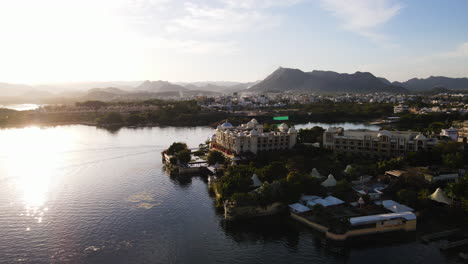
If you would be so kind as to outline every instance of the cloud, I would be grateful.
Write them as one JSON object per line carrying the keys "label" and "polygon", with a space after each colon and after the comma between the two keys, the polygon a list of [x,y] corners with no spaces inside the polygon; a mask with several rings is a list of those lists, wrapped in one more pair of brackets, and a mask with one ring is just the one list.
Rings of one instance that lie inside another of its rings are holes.
{"label": "cloud", "polygon": [[288,6],[296,4],[303,1],[304,0],[222,0],[222,2],[226,4],[228,7],[233,8],[251,9],[256,8],[264,8],[262,9],[281,6]]}
{"label": "cloud", "polygon": [[223,0],[220,7],[191,3],[184,3],[185,14],[170,21],[166,28],[169,33],[183,33],[193,35],[199,34],[217,36],[258,30],[270,28],[277,26],[280,22],[280,17],[271,14],[265,11],[258,2],[250,1],[245,1],[236,2],[228,0]]}
{"label": "cloud", "polygon": [[378,31],[378,28],[389,21],[399,13],[403,7],[401,4],[391,0],[321,0],[321,4],[324,9],[330,12],[342,21],[344,29],[358,34],[378,43],[384,43],[388,41],[388,36]]}
{"label": "cloud", "polygon": [[463,42],[465,43],[460,44],[457,48],[451,51],[444,52],[437,54],[437,57],[444,58],[463,58],[468,57],[468,42]]}
{"label": "cloud", "polygon": [[357,69],[361,71],[369,71],[380,76],[384,76],[392,80],[405,81],[413,77],[426,78],[430,76],[440,76],[463,77],[468,76],[467,57],[468,59],[468,42],[464,42],[451,49],[418,56],[405,56],[393,57],[385,61],[366,65],[358,65]]}

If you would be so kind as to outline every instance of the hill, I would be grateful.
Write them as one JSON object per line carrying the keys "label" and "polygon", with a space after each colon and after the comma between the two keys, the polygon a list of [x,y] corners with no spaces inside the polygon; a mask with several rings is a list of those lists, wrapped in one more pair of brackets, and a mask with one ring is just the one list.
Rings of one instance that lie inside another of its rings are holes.
{"label": "hill", "polygon": [[251,87],[249,91],[259,92],[272,91],[279,91],[283,92],[287,91],[300,92],[333,93],[360,93],[383,92],[404,93],[409,91],[404,88],[386,84],[382,80],[367,72],[357,72],[353,74],[338,73],[331,71],[320,71],[304,72],[298,69],[283,68],[281,67],[257,84]]}
{"label": "hill", "polygon": [[412,91],[421,91],[430,90],[439,87],[443,87],[452,90],[468,90],[468,78],[452,78],[441,76],[432,76],[425,79],[414,78],[409,80],[405,82],[394,82],[391,84],[404,87]]}

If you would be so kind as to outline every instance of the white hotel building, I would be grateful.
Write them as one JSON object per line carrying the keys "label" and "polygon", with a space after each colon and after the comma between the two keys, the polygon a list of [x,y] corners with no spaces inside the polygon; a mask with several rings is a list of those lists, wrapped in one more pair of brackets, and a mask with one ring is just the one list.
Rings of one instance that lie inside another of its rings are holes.
{"label": "white hotel building", "polygon": [[359,130],[346,130],[340,127],[330,127],[323,133],[323,147],[337,151],[358,153],[387,156],[400,156],[409,152],[413,152],[424,149],[431,149],[439,142],[434,138],[428,138],[419,132],[405,131],[389,131],[383,130],[379,131]]}
{"label": "white hotel building", "polygon": [[286,124],[282,124],[278,127],[279,131],[265,132],[263,130],[263,125],[259,123],[256,119],[253,119],[245,124],[235,127],[231,123],[226,122],[216,128],[216,132],[210,139],[210,144],[211,148],[219,150],[229,155],[235,155],[250,152],[256,154],[261,151],[266,151],[285,150],[293,148],[296,144],[297,140],[297,130],[293,127],[289,128]]}

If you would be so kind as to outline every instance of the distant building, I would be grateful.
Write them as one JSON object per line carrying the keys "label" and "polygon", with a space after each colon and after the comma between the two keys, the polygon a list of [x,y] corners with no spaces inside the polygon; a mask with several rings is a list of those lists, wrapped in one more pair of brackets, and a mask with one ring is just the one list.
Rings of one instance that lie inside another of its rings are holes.
{"label": "distant building", "polygon": [[400,113],[405,112],[409,110],[409,107],[406,105],[400,104],[396,106],[394,106],[394,111],[395,115],[396,113]]}
{"label": "distant building", "polygon": [[452,127],[447,129],[442,129],[440,135],[442,136],[446,136],[450,138],[451,140],[456,141],[458,140],[458,130]]}
{"label": "distant building", "polygon": [[458,131],[458,142],[468,143],[468,121],[465,121],[461,126],[459,130]]}
{"label": "distant building", "polygon": [[258,123],[257,119],[253,119],[245,124],[235,127],[231,123],[226,122],[218,126],[214,135],[210,139],[211,143],[210,144],[211,148],[222,151],[229,155],[245,153],[250,152],[255,154],[261,151],[268,151],[285,150],[293,148],[296,144],[297,140],[297,130],[293,127],[289,128],[286,124],[282,124],[278,127],[279,131],[269,132],[263,132],[263,125]]}
{"label": "distant building", "polygon": [[424,149],[432,149],[437,143],[437,139],[432,138],[428,138],[421,133],[408,131],[389,131],[383,130],[379,131],[359,130],[349,130],[345,131],[344,128],[338,127],[330,127],[324,132],[323,139],[323,146],[328,149],[345,152],[361,153],[373,155],[392,156],[399,156],[409,152],[412,152]]}

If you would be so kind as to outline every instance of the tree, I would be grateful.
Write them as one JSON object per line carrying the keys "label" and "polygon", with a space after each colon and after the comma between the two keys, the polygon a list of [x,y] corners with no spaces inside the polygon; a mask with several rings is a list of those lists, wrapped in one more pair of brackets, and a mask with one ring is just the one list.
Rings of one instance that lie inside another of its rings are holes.
{"label": "tree", "polygon": [[260,170],[259,176],[261,180],[270,182],[270,183],[274,181],[274,180],[278,180],[286,177],[288,172],[288,171],[284,165],[280,162],[276,161],[264,167]]}
{"label": "tree", "polygon": [[449,153],[442,155],[443,165],[447,166],[447,167],[455,169],[456,168],[460,168],[464,166],[463,154],[460,152],[456,152],[458,153]]}
{"label": "tree", "polygon": [[400,202],[401,202],[408,205],[415,205],[417,201],[418,197],[416,192],[411,190],[405,189],[400,189],[402,190],[398,191],[397,196]]}
{"label": "tree", "polygon": [[188,149],[187,144],[182,142],[175,142],[171,144],[171,145],[167,150],[167,154],[172,155],[176,154],[176,153],[181,151],[184,150]]}
{"label": "tree", "polygon": [[297,139],[299,143],[310,143],[321,142],[323,133],[325,130],[321,127],[315,126],[315,127],[308,129],[300,129],[298,132],[298,137]]}
{"label": "tree", "polygon": [[137,113],[133,113],[129,115],[126,121],[131,125],[136,125],[142,123],[145,119],[139,114]]}
{"label": "tree", "polygon": [[213,165],[217,163],[219,164],[223,164],[226,160],[225,156],[220,152],[215,150],[213,150],[209,152],[207,156],[207,160],[209,165]]}
{"label": "tree", "polygon": [[97,123],[101,125],[110,124],[119,124],[123,123],[123,118],[121,114],[119,113],[113,112],[105,114],[103,117],[98,118]]}
{"label": "tree", "polygon": [[189,150],[187,148],[176,153],[176,156],[179,161],[183,164],[187,164],[191,159],[191,154]]}

